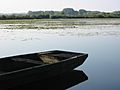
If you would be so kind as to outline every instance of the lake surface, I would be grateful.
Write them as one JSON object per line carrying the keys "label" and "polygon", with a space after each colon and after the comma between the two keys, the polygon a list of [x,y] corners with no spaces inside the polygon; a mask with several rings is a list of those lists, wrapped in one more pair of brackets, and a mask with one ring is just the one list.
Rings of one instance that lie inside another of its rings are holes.
{"label": "lake surface", "polygon": [[[0,57],[2,57],[16,55],[27,53],[38,52],[53,50],[65,50],[79,52],[83,52],[88,53],[88,57],[84,63],[84,64],[75,69],[76,70],[81,70],[87,75],[88,79],[83,82],[78,83],[72,86],[67,88],[69,90],[120,90],[120,40],[120,19],[77,19],[73,21],[77,23],[75,27],[68,27],[51,29],[37,29],[24,29],[26,28],[21,29],[1,28],[0,31]],[[72,19],[69,23],[73,23]],[[85,22],[83,23],[81,25],[81,22]],[[80,78],[77,75],[78,79]]]}

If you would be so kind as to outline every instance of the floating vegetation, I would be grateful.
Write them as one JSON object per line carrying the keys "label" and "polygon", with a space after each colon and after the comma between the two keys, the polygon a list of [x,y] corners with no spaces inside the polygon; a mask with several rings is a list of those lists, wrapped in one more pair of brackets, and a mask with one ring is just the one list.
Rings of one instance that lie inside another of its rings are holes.
{"label": "floating vegetation", "polygon": [[87,29],[92,28],[90,29],[98,28],[96,29],[100,28],[113,27],[117,25],[118,26],[120,26],[120,19],[116,18],[118,19],[38,19],[22,20],[0,20],[0,29],[38,29],[36,30],[45,29],[61,29],[72,28]]}
{"label": "floating vegetation", "polygon": [[39,20],[34,19],[32,20],[0,20],[0,40],[9,40],[7,39],[13,40],[30,41],[35,39],[36,40],[42,40],[44,38],[56,36],[90,36],[110,36],[120,36],[120,19],[37,19]]}

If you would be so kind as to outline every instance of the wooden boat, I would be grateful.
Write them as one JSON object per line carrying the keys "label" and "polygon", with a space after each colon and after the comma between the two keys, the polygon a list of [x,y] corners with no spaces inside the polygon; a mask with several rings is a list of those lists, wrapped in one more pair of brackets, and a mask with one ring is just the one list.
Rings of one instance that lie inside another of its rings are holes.
{"label": "wooden boat", "polygon": [[71,52],[65,51],[53,50],[55,51],[50,51],[35,53],[28,54],[22,55],[13,56],[4,58],[0,58],[0,89],[9,88],[19,85],[24,84],[38,80],[50,77],[50,76],[54,76],[59,74],[62,73],[72,70],[82,64],[88,56],[88,54],[82,53]]}

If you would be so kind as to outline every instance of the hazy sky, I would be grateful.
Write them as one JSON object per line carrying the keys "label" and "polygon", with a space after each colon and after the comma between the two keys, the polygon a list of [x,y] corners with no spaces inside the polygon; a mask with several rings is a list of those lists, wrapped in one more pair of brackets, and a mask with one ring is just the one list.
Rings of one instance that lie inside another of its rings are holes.
{"label": "hazy sky", "polygon": [[22,12],[26,12],[30,10],[35,10],[33,11],[40,10],[62,10],[62,9],[67,7],[74,8],[76,10],[82,9],[91,10],[107,11],[109,11],[120,10],[120,0],[0,0],[0,13],[9,13]]}

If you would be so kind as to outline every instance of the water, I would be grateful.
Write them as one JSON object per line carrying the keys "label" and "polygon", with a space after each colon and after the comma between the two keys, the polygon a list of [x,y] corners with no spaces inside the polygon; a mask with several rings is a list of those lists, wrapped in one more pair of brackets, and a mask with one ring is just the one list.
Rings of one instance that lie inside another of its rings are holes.
{"label": "water", "polygon": [[[64,50],[89,53],[88,54],[89,56],[86,60],[84,64],[77,68],[75,69],[77,70],[81,70],[87,75],[88,79],[82,82],[80,82],[67,88],[69,90],[120,90],[120,70],[119,72],[120,64],[120,25],[114,25],[115,21],[113,19],[113,24],[112,26],[104,25],[97,25],[93,28],[94,24],[91,26],[86,26],[86,28],[76,28],[58,29],[50,30],[52,29],[46,30],[38,30],[32,29],[28,30],[18,29],[14,30],[10,29],[1,29],[0,32],[0,57],[10,56],[32,52],[54,50],[58,49],[59,50]],[[96,20],[90,20],[95,23]],[[118,23],[120,23],[120,20],[117,20]]]}

